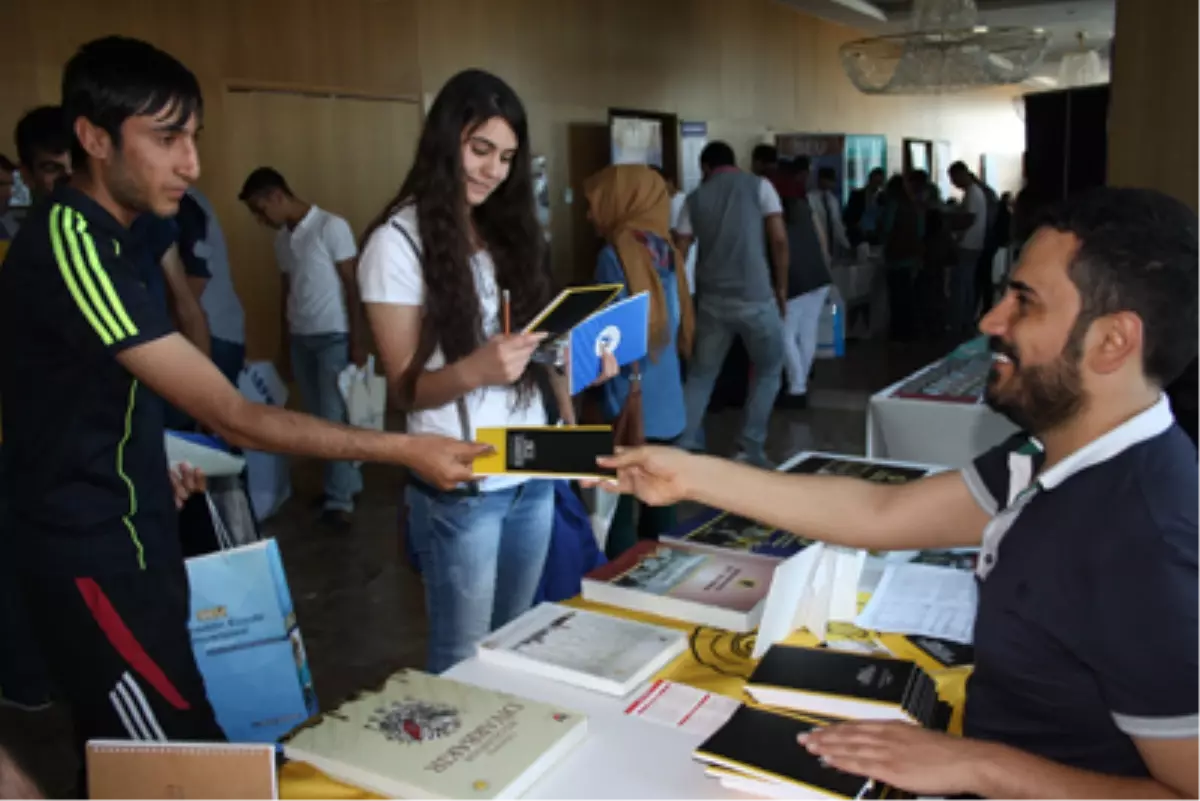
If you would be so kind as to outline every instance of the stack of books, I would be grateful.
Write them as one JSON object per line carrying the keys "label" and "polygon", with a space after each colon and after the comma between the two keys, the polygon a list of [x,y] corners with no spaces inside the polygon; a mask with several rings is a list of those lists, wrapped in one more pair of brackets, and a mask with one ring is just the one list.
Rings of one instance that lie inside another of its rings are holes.
{"label": "stack of books", "polygon": [[773,645],[747,682],[746,693],[761,706],[742,706],[724,726],[695,750],[693,758],[705,765],[706,773],[728,790],[772,798],[878,798],[899,796],[897,789],[829,767],[798,744],[798,736],[818,727],[846,720],[895,720],[932,728],[945,728],[950,709],[938,699],[933,679],[912,662],[873,655],[843,652],[826,649]]}

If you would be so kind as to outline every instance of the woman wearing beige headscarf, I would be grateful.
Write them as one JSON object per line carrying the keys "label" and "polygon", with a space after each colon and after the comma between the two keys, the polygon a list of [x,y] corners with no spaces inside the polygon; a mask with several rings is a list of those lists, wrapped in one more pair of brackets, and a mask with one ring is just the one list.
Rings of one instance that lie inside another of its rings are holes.
{"label": "woman wearing beige headscarf", "polygon": [[[650,292],[650,355],[639,364],[646,441],[671,444],[684,430],[686,418],[679,358],[690,355],[693,336],[693,313],[681,256],[672,244],[669,231],[670,197],[665,181],[651,168],[641,165],[613,165],[590,177],[584,186],[591,220],[607,244],[600,254],[595,275],[597,282],[624,284],[629,295]],[[637,502],[630,496],[621,496],[605,548],[610,560],[633,545],[638,537],[653,538],[674,527],[674,507],[642,507],[638,526],[633,526]],[[611,421],[617,418],[629,393],[631,366],[602,386],[604,416]]]}

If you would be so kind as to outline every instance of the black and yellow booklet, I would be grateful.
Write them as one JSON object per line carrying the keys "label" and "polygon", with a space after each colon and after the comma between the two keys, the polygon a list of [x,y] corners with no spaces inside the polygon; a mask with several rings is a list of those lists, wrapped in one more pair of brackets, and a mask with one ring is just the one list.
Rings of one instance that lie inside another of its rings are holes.
{"label": "black and yellow booklet", "polygon": [[[720,781],[725,789],[757,795],[793,798],[843,798],[848,799],[877,798],[883,796],[888,788],[863,777],[843,772],[826,765],[800,745],[797,737],[823,724],[800,715],[741,706],[725,725],[695,750],[693,758],[709,766],[706,773]],[[786,786],[787,792],[779,792],[779,785]]]}
{"label": "black and yellow booklet", "polygon": [[560,339],[585,320],[609,304],[624,287],[620,284],[600,284],[568,288],[559,293],[524,329],[524,333],[546,333],[550,340]]}
{"label": "black and yellow booklet", "polygon": [[776,644],[771,646],[745,685],[746,692],[761,704],[842,718],[900,720],[927,726],[933,725],[938,711],[937,689],[934,680],[914,662],[865,654]]}
{"label": "black and yellow booklet", "polygon": [[545,478],[580,479],[609,478],[614,472],[601,469],[596,463],[597,457],[613,455],[614,449],[614,438],[611,425],[592,426],[545,426],[480,428],[475,431],[475,441],[493,446],[494,452],[475,460],[473,470],[478,476],[515,475]]}

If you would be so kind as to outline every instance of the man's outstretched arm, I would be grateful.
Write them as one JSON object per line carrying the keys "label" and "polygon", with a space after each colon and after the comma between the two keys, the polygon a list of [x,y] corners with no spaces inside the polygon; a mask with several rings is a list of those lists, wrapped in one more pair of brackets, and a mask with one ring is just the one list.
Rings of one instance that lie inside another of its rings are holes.
{"label": "man's outstretched arm", "polygon": [[870,549],[893,550],[971,546],[979,544],[988,518],[959,473],[946,473],[899,485],[885,485],[848,477],[791,475],[668,448],[646,447],[626,451],[600,463],[618,470],[619,490],[633,493],[651,505],[671,504],[686,499],[755,519],[773,527],[834,544]]}
{"label": "man's outstretched arm", "polygon": [[410,466],[436,486],[448,488],[471,478],[473,459],[486,452],[489,447],[442,437],[418,436],[377,432],[329,422],[303,414],[247,401],[224,377],[209,360],[181,336],[175,333],[122,350],[116,357],[126,369],[164,399],[237,447],[335,460],[368,461]]}

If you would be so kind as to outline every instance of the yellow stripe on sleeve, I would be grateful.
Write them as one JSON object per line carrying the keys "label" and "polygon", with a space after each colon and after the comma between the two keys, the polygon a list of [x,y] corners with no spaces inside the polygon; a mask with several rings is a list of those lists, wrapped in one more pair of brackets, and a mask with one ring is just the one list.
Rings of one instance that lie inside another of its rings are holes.
{"label": "yellow stripe on sleeve", "polygon": [[124,328],[125,333],[118,338],[137,335],[138,329],[125,310],[123,302],[115,290],[98,256],[93,239],[87,230],[86,222],[81,214],[75,213],[76,229],[82,241],[90,266],[106,296],[110,307]]}
{"label": "yellow stripe on sleeve", "polygon": [[97,316],[77,283],[71,261],[67,254],[60,229],[62,216],[66,208],[60,204],[56,204],[51,211],[49,226],[52,250],[59,269],[69,292],[85,318],[98,334],[106,346],[113,344],[113,338],[110,332]]}
{"label": "yellow stripe on sleeve", "polygon": [[108,344],[119,342],[125,338],[125,334],[105,303],[85,263],[75,229],[76,227],[75,218],[80,215],[68,206],[62,206],[61,229],[67,247],[68,263],[93,310],[108,330],[111,340]]}

